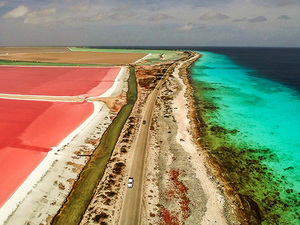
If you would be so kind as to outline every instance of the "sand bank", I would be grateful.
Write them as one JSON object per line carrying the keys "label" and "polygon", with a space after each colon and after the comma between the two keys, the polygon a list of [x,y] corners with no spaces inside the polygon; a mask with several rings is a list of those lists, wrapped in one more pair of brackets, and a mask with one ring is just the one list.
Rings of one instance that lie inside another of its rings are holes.
{"label": "sand bank", "polygon": [[[201,220],[201,224],[206,224],[208,225],[213,223],[220,224],[227,224],[226,217],[224,211],[224,207],[225,201],[223,196],[218,188],[218,184],[211,179],[211,175],[209,175],[205,166],[205,158],[201,155],[197,149],[197,147],[193,141],[192,130],[193,130],[190,123],[188,107],[188,102],[185,97],[186,93],[186,86],[180,78],[178,68],[176,68],[173,74],[179,85],[181,89],[177,95],[174,100],[174,104],[172,107],[174,110],[174,116],[178,126],[177,131],[176,140],[178,144],[180,144],[189,156],[191,166],[195,171],[196,179],[200,180],[200,186],[201,186],[206,199],[206,204],[205,206],[206,210]],[[192,224],[192,221],[196,221],[190,219],[188,224]]]}
{"label": "sand bank", "polygon": [[152,54],[150,53],[148,54],[142,58],[141,58],[134,62],[136,63],[133,64],[137,64],[141,62],[146,60],[147,58],[151,57]]}
{"label": "sand bank", "polygon": [[28,100],[47,101],[51,101],[66,102],[83,102],[85,101],[85,97],[79,96],[57,96],[39,95],[27,95],[9,94],[0,94],[0,98],[3,99],[9,99],[24,100]]}
{"label": "sand bank", "polygon": [[[0,224],[26,224],[29,222],[33,224],[48,224],[60,208],[71,189],[74,183],[82,169],[97,145],[99,140],[111,122],[111,113],[108,107],[103,102],[94,102],[94,113],[79,127],[69,135],[57,146],[52,148],[40,165],[36,168],[28,178],[22,185],[0,210]],[[119,73],[114,83],[113,87],[103,94],[106,97],[117,95],[127,91],[127,80],[129,76],[128,68],[122,68]]]}
{"label": "sand bank", "polygon": [[[166,81],[156,104],[155,110],[150,128],[151,133],[146,167],[141,218],[141,224],[234,224],[231,219],[226,197],[223,193],[221,185],[209,172],[206,157],[195,143],[193,137],[193,129],[190,118],[190,103],[186,85],[182,80],[182,76],[187,76],[187,69],[190,62],[187,58],[177,63],[177,67]],[[151,88],[146,83],[150,77],[161,76],[161,71],[156,73],[154,67],[151,69],[147,67],[147,73],[142,72],[144,68],[136,68],[139,87],[138,99],[128,122],[124,127],[104,175],[84,216],[81,224],[98,224],[102,222],[109,224],[119,224],[120,213],[128,178],[131,163],[134,150],[134,144],[137,132],[142,121],[143,107]],[[155,87],[155,83],[150,80],[151,84]],[[120,170],[115,169],[120,167]]]}
{"label": "sand bank", "polygon": [[26,62],[32,62],[55,63],[60,63],[83,64],[98,64],[121,65],[127,65],[133,63],[147,55],[148,54],[142,53],[122,53],[100,52],[83,52],[69,51],[64,52],[52,52],[42,53],[38,52],[32,53],[33,52],[25,53],[21,53],[9,52],[7,55],[5,51],[0,57],[0,60],[4,60]]}
{"label": "sand bank", "polygon": [[179,62],[171,76],[165,84],[160,96],[154,116],[154,124],[155,129],[152,131],[148,161],[148,169],[146,173],[147,180],[144,191],[145,201],[144,212],[142,216],[142,224],[146,224],[150,223],[155,224],[173,222],[178,222],[178,224],[230,224],[226,210],[225,197],[219,189],[219,185],[208,172],[206,165],[206,157],[200,153],[197,145],[193,142],[193,129],[190,122],[189,115],[189,111],[186,87],[180,77],[182,73],[179,69],[184,65],[194,60],[196,57],[184,62]]}
{"label": "sand bank", "polygon": [[[128,67],[121,67],[121,69],[118,74],[116,78],[115,79],[113,86],[111,88],[101,95],[99,97],[103,98],[104,97],[115,97],[119,96],[122,92],[126,82],[127,82],[128,74],[129,76],[129,71]],[[92,98],[93,97],[89,98],[92,99]]]}

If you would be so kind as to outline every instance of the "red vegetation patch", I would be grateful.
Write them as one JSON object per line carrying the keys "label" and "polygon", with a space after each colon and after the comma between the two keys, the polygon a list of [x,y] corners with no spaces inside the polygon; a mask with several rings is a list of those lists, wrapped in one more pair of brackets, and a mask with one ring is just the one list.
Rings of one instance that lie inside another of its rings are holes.
{"label": "red vegetation patch", "polygon": [[177,215],[172,215],[174,214],[170,212],[164,208],[162,208],[160,213],[160,217],[161,216],[163,220],[163,224],[174,225],[178,225],[180,224]]}
{"label": "red vegetation patch", "polygon": [[171,169],[169,173],[169,178],[170,182],[169,189],[166,194],[166,201],[178,202],[180,209],[180,210],[169,211],[163,207],[161,210],[160,215],[161,216],[163,221],[162,224],[184,224],[184,220],[188,218],[189,216],[190,210],[189,206],[190,202],[186,194],[188,190],[188,188],[178,179],[180,174],[179,170],[177,170]]}
{"label": "red vegetation patch", "polygon": [[188,218],[190,210],[189,207],[190,200],[187,198],[186,193],[188,189],[182,182],[178,180],[179,174],[179,170],[175,170],[171,169],[169,175],[170,175],[170,179],[173,185],[175,198],[178,197],[176,198],[180,199],[180,206],[183,216],[184,219]]}

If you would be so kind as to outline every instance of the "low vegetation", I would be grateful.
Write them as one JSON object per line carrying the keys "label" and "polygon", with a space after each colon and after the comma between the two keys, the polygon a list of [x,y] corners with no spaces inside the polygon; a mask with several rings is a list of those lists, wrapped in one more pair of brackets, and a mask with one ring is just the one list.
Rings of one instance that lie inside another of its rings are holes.
{"label": "low vegetation", "polygon": [[[89,204],[95,190],[104,173],[107,164],[109,160],[116,143],[119,137],[121,131],[130,114],[136,100],[137,96],[137,87],[136,80],[134,72],[134,67],[130,69],[129,85],[129,89],[127,95],[127,105],[124,106],[116,117],[103,136],[98,147],[97,148],[89,161],[86,165],[81,174],[79,178],[76,182],[72,191],[66,201],[64,205],[59,212],[55,217],[52,222],[53,225],[66,224],[79,224],[85,211]],[[101,220],[101,218],[96,218],[97,222]]]}

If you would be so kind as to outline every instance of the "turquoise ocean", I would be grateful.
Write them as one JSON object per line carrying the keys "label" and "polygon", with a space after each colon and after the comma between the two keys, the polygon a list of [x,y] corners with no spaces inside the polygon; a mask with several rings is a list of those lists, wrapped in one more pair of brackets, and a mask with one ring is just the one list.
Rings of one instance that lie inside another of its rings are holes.
{"label": "turquoise ocean", "polygon": [[191,70],[191,81],[194,91],[194,95],[202,131],[201,142],[221,166],[223,175],[234,184],[237,192],[251,200],[259,207],[259,214],[263,224],[300,224],[300,49],[274,49],[220,48],[200,50],[196,48],[202,56],[193,66]]}

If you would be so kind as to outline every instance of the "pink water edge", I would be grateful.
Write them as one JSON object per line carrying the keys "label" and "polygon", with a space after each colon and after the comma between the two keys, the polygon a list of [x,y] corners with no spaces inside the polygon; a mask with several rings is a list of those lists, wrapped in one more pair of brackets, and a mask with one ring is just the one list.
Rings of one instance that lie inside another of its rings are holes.
{"label": "pink water edge", "polygon": [[4,204],[40,163],[45,157],[52,147],[56,146],[67,136],[84,122],[87,118],[93,114],[94,108],[93,103],[85,102],[52,102],[40,101],[10,100],[0,99],[0,176],[0,206],[1,208]]}
{"label": "pink water edge", "polygon": [[38,95],[63,96],[77,96],[92,97],[99,96],[112,87],[117,76],[121,69],[117,67],[38,67],[16,66],[0,66],[0,93],[11,94]]}

